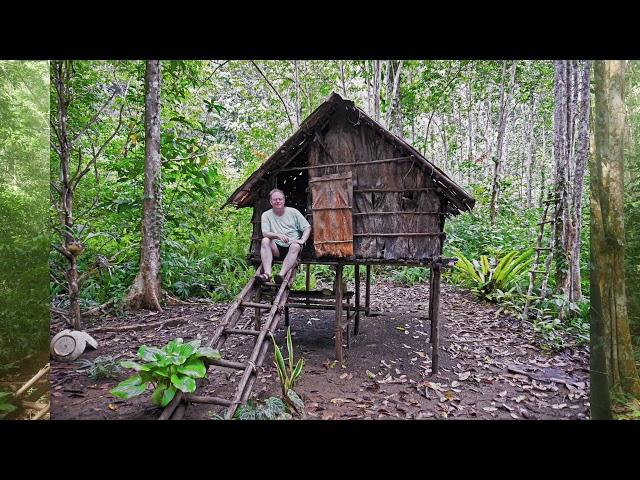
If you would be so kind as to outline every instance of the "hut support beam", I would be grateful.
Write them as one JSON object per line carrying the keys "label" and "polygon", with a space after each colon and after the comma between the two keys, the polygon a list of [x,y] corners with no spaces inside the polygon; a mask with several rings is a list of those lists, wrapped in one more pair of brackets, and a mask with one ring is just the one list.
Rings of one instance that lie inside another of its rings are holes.
{"label": "hut support beam", "polygon": [[342,334],[342,312],[343,308],[342,306],[343,294],[342,290],[343,268],[343,264],[337,264],[336,269],[335,282],[334,287],[336,303],[335,314],[335,344],[336,358],[339,362],[343,363]]}
{"label": "hut support beam", "polygon": [[359,329],[360,309],[359,311],[360,303],[360,274],[359,265],[355,264],[354,267],[355,296],[355,312],[354,329],[353,334],[357,336]]}
{"label": "hut support beam", "polygon": [[366,264],[366,272],[365,277],[366,275],[365,294],[365,310],[366,308],[365,314],[366,316],[370,316],[370,288],[371,270],[371,266],[370,264]]}
{"label": "hut support beam", "polygon": [[432,366],[431,375],[434,375],[438,373],[439,361],[439,342],[438,333],[440,286],[441,272],[441,267],[436,265],[431,268],[429,303],[429,316],[431,323],[431,330],[430,341],[432,349]]}

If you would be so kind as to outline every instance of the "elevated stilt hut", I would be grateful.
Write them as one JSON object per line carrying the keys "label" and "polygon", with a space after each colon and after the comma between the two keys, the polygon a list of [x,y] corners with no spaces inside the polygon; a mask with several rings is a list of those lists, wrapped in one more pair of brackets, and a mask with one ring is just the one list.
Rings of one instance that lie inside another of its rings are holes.
{"label": "elevated stilt hut", "polygon": [[[342,362],[343,332],[343,311],[346,310],[347,346],[349,342],[349,314],[355,315],[354,334],[358,333],[360,312],[369,315],[370,268],[372,264],[418,265],[431,268],[429,315],[431,323],[432,371],[437,373],[438,357],[438,319],[441,270],[452,265],[455,259],[442,258],[445,218],[472,209],[476,201],[443,172],[402,139],[392,134],[349,101],[332,92],[327,100],[305,119],[298,130],[234,192],[226,202],[239,208],[253,207],[253,232],[248,260],[256,265],[260,264],[261,214],[271,208],[268,198],[269,191],[277,187],[285,192],[287,205],[296,208],[308,218],[313,227],[312,235],[301,254],[301,263],[307,264],[307,287],[305,292],[291,292],[290,298],[299,298],[298,303],[289,303],[288,307],[336,309],[336,358]],[[326,264],[335,267],[334,300],[317,300],[317,292],[309,291],[309,264]],[[342,273],[345,265],[355,265],[355,306],[343,301],[352,294],[343,291]],[[360,268],[366,266],[365,307],[360,306]]]}

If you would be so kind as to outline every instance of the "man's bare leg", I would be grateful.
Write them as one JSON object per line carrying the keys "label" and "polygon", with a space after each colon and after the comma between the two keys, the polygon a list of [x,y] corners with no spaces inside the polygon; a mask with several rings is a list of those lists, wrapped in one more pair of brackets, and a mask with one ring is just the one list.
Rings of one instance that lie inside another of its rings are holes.
{"label": "man's bare leg", "polygon": [[298,243],[294,243],[289,247],[289,251],[284,259],[282,268],[280,272],[280,276],[284,279],[285,276],[294,265],[301,247]]}
{"label": "man's bare leg", "polygon": [[272,264],[274,255],[277,259],[279,256],[279,252],[273,241],[270,238],[264,237],[261,242],[261,257],[263,268],[263,273],[267,274],[270,278],[272,275]]}

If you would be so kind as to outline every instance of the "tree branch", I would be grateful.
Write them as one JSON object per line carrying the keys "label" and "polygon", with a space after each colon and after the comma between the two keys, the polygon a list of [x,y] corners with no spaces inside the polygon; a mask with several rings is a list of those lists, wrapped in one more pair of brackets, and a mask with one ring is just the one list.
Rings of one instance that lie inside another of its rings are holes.
{"label": "tree branch", "polygon": [[292,130],[294,130],[294,126],[292,120],[291,120],[289,112],[285,102],[279,93],[271,83],[262,71],[258,66],[252,59],[251,62],[254,65],[261,75],[273,90],[279,98],[283,105],[289,122]]}

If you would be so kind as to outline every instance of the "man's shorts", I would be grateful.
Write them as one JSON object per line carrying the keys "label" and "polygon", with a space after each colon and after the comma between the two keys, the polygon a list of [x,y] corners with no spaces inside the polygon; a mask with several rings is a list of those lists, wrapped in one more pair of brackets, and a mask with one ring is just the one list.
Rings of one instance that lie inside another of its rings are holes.
{"label": "man's shorts", "polygon": [[276,243],[275,245],[277,246],[279,253],[280,257],[279,258],[283,259],[285,258],[289,251],[289,247],[284,247]]}

